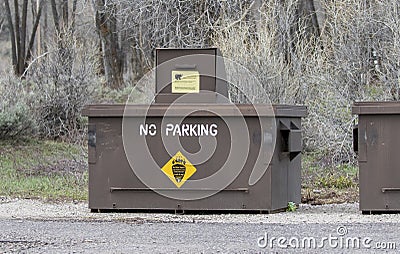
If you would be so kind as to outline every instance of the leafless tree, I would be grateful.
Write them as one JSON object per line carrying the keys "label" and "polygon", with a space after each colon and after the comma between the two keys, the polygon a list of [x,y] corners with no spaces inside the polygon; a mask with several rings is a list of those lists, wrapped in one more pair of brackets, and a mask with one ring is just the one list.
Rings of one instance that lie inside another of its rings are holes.
{"label": "leafless tree", "polygon": [[[58,41],[49,42],[47,46],[49,51],[42,59],[39,63],[34,63],[27,73],[27,77],[34,86],[32,90],[35,94],[35,114],[38,120],[39,133],[42,137],[53,138],[62,138],[72,140],[80,136],[83,126],[82,120],[80,116],[82,108],[92,100],[94,89],[99,82],[96,76],[98,65],[95,49],[96,49],[96,43],[89,41],[85,42],[78,38],[71,32],[63,34],[63,48],[61,49]],[[68,57],[64,58],[67,51]]]}
{"label": "leafless tree", "polygon": [[41,9],[42,0],[40,2],[38,11],[35,17],[33,17],[34,23],[32,29],[30,33],[28,33],[27,28],[28,6],[28,0],[22,0],[22,8],[20,12],[21,7],[18,0],[14,0],[12,8],[11,7],[8,0],[5,0],[4,3],[10,36],[11,40],[12,50],[12,64],[16,75],[21,76],[25,71],[31,58],[32,54],[33,47],[38,26],[40,19],[42,7]]}
{"label": "leafless tree", "polygon": [[[306,104],[310,110],[304,124],[306,148],[312,151],[322,151],[331,162],[351,161],[354,155],[351,148],[352,130],[354,118],[351,114],[351,104],[357,100],[399,100],[399,36],[400,28],[399,3],[395,1],[360,1],[354,0],[332,1],[328,0],[314,1],[314,7],[317,17],[309,17],[313,12],[312,8],[306,12],[302,11],[303,19],[299,14],[299,5],[304,4],[298,1],[288,1],[270,0],[262,3],[257,9],[259,23],[255,32],[252,24],[243,19],[224,17],[221,28],[215,30],[213,40],[226,56],[244,65],[259,79],[265,90],[264,94],[274,103]],[[240,74],[231,80],[236,80],[241,88],[258,100],[263,100],[256,88],[249,87],[249,82],[240,82]],[[231,90],[231,96],[237,103],[242,101],[240,95]]]}
{"label": "leafless tree", "polygon": [[70,4],[69,4],[71,1],[67,0],[60,0],[62,1],[58,2],[55,0],[50,0],[50,2],[54,24],[56,30],[58,34],[62,34],[64,32],[63,30],[67,29],[71,31],[73,33],[75,29],[75,25],[77,6],[77,0],[72,0],[72,11],[71,15],[70,13]]}
{"label": "leafless tree", "polygon": [[118,22],[115,15],[119,7],[113,1],[97,0],[94,3],[96,28],[97,28],[101,41],[101,49],[103,58],[103,62],[104,70],[107,82],[108,85],[113,88],[117,88],[121,87],[123,80],[123,54],[121,51],[121,42],[118,35],[119,31]]}

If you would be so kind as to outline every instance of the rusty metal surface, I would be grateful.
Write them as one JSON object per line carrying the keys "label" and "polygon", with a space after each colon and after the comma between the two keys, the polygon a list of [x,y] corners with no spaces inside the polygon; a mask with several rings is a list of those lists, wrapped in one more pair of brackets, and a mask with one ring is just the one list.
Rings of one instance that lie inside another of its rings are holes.
{"label": "rusty metal surface", "polygon": [[[182,104],[172,106],[172,114],[168,115],[169,121],[174,121],[174,116],[179,117],[190,109],[198,109],[194,113],[184,118],[183,123],[200,123],[208,124],[217,123],[219,127],[216,137],[217,146],[215,152],[209,160],[196,166],[198,171],[193,175],[193,179],[207,177],[218,171],[227,158],[231,145],[231,141],[247,132],[250,138],[250,148],[248,157],[238,177],[228,186],[216,194],[203,199],[193,200],[180,200],[168,198],[150,189],[137,177],[129,164],[123,142],[130,144],[135,153],[144,153],[145,147],[137,147],[138,134],[133,130],[127,139],[123,140],[122,122],[125,105],[92,105],[85,108],[83,114],[89,116],[89,124],[93,142],[89,146],[89,207],[94,210],[115,209],[171,210],[218,211],[259,211],[270,212],[286,208],[289,201],[300,203],[301,136],[301,117],[306,114],[306,108],[301,106],[294,106],[276,105],[271,108],[265,105],[259,107],[262,114],[258,116],[253,105],[210,105],[200,104],[195,106]],[[157,191],[166,192],[202,192],[206,193],[215,190],[206,188],[198,189],[190,188],[190,182],[179,189],[159,170],[172,156],[164,149],[160,134],[146,139],[151,155],[159,166],[146,168],[154,173],[154,181],[160,184]],[[130,121],[134,124],[144,121],[150,121],[156,125],[160,125],[170,105],[153,104],[147,112],[148,105],[128,105],[124,121]],[[255,185],[249,185],[249,179],[258,153],[272,153],[272,161],[266,165],[267,171]],[[243,116],[248,128],[239,131],[229,130],[221,117],[230,118],[234,122],[239,118],[238,111]],[[190,153],[195,153],[199,148],[198,137],[180,137],[181,145]],[[260,121],[274,121],[278,129],[273,133],[260,133]],[[271,151],[273,146],[261,146],[266,136],[270,135],[276,138],[275,150]],[[272,118],[272,111],[276,114],[278,118]],[[146,165],[146,161],[140,163],[137,165]],[[210,114],[209,109],[215,112]],[[239,111],[233,109],[237,107]]]}
{"label": "rusty metal surface", "polygon": [[398,150],[400,143],[400,135],[398,135],[400,128],[400,103],[394,102],[379,102],[375,103],[370,102],[366,103],[356,103],[353,109],[353,113],[358,111],[359,117],[358,130],[356,131],[358,143],[357,145],[359,166],[360,188],[360,208],[363,212],[386,211],[400,211],[400,158]]}

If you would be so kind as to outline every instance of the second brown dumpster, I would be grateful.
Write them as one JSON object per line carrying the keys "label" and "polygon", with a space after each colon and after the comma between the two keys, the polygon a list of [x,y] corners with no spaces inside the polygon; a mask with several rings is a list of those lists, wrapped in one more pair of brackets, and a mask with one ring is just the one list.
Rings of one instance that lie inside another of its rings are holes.
{"label": "second brown dumpster", "polygon": [[400,137],[399,133],[400,127],[400,102],[356,102],[352,109],[353,114],[359,115],[358,127],[354,130],[354,145],[355,149],[358,154],[359,168],[360,200],[360,210],[364,213],[387,212],[400,212]]}

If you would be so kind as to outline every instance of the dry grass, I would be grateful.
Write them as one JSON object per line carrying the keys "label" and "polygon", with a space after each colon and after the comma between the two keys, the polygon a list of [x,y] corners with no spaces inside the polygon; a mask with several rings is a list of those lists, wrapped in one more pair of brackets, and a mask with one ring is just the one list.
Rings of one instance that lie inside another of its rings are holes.
{"label": "dry grass", "polygon": [[0,196],[27,198],[38,198],[48,200],[87,200],[87,194],[88,190],[87,185],[88,178],[87,165],[87,161],[84,149],[79,146],[59,142],[49,141],[30,141],[16,144],[2,141],[0,148]]}
{"label": "dry grass", "polygon": [[334,166],[329,163],[327,163],[323,160],[324,156],[310,153],[303,156],[302,167],[302,202],[317,205],[322,204],[337,203],[356,202],[359,200],[358,177],[358,167],[349,163],[341,164]]}

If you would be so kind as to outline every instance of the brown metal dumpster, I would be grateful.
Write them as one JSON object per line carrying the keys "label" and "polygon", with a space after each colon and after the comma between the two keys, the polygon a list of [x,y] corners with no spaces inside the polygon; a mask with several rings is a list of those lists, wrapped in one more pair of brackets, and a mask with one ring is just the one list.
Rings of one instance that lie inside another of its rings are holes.
{"label": "brown metal dumpster", "polygon": [[289,202],[300,203],[301,118],[306,114],[306,108],[302,106],[233,104],[229,100],[224,63],[219,50],[215,48],[203,49],[156,49],[155,96],[153,105],[92,105],[85,108],[83,114],[89,117],[89,207],[93,210],[125,210],[220,211],[248,211],[269,212],[286,208]]}
{"label": "brown metal dumpster", "polygon": [[[306,110],[305,106],[268,105],[196,104],[154,104],[150,105],[91,105],[86,107],[83,112],[89,119],[89,206],[92,211],[124,210],[218,211],[246,211],[269,212],[286,209],[288,202],[300,203],[301,135],[301,117],[305,116]],[[222,179],[231,178],[222,188],[210,179],[225,167]],[[195,154],[203,147],[205,152],[210,151],[210,156],[205,161],[199,161]],[[230,151],[244,147],[248,155],[243,157],[240,151],[232,157]],[[175,135],[179,136],[179,144],[170,141]],[[255,181],[251,181],[251,175],[261,173]],[[247,137],[249,148],[240,138]],[[207,179],[206,184],[201,185],[201,179]],[[270,154],[271,160],[262,160]],[[265,126],[261,128],[263,121]]]}
{"label": "brown metal dumpster", "polygon": [[391,212],[400,212],[400,155],[399,151],[400,141],[400,135],[398,135],[400,128],[400,102],[358,102],[353,105],[352,113],[359,115],[358,127],[355,128],[354,135],[354,148],[358,154],[359,168],[360,200],[360,210],[364,213]]}

